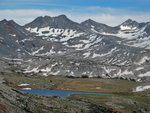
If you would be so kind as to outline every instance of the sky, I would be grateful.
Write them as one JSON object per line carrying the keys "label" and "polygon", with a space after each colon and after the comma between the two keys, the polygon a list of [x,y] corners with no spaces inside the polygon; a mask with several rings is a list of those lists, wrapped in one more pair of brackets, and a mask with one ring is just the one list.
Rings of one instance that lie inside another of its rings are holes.
{"label": "sky", "polygon": [[116,26],[120,24],[129,18],[135,20],[139,22],[145,22],[150,21],[150,0],[0,0],[0,20],[5,19],[12,20],[12,19],[21,25],[23,25],[32,21],[37,17],[40,16],[45,16],[45,15],[53,17],[53,16],[57,16],[63,14],[64,14],[69,18],[74,21],[79,23],[84,21],[88,19],[92,19],[98,22],[106,24],[112,26]]}

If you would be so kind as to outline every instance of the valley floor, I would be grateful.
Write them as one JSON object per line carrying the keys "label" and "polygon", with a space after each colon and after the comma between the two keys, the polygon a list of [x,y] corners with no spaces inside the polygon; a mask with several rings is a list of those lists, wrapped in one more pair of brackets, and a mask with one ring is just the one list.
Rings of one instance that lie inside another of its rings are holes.
{"label": "valley floor", "polygon": [[[92,92],[107,93],[111,93],[112,95],[84,95],[72,95],[66,99],[62,101],[65,101],[67,105],[68,103],[69,105],[68,99],[71,101],[77,101],[82,102],[86,104],[95,105],[89,109],[100,110],[97,106],[101,106],[102,110],[106,109],[105,113],[108,110],[116,111],[124,113],[133,113],[131,112],[138,113],[146,113],[150,112],[150,94],[149,90],[142,92],[133,92],[133,91],[136,87],[141,85],[143,83],[125,80],[115,79],[89,78],[70,78],[61,76],[57,76],[39,77],[41,76],[34,77],[30,77],[17,74],[2,74],[4,75],[0,75],[1,78],[3,78],[4,83],[7,87],[11,87],[16,90],[25,89],[30,89],[28,88],[35,89],[44,89],[48,90],[53,89],[66,90],[77,91]],[[85,111],[90,108],[88,107],[83,110],[85,113]],[[60,104],[59,101],[60,101],[57,97],[58,104]],[[48,99],[51,98],[55,98],[53,97],[49,97]],[[45,97],[41,97],[39,98],[44,98],[45,100]],[[69,108],[73,110],[75,109],[71,108]],[[76,102],[75,105],[73,106],[76,106]],[[79,112],[78,109],[77,112]]]}

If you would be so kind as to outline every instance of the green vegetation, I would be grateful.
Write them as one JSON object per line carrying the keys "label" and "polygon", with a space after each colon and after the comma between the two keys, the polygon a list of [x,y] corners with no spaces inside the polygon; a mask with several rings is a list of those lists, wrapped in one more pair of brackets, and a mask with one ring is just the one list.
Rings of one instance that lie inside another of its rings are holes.
{"label": "green vegetation", "polygon": [[1,75],[4,79],[5,80],[5,84],[6,84],[11,87],[19,89],[24,87],[20,87],[17,85],[22,84],[26,83],[30,85],[28,87],[32,88],[33,89],[53,89],[57,88],[57,86],[63,83],[66,79],[65,77],[55,76],[51,76],[47,77],[35,76],[37,77],[33,76],[29,77],[30,76],[25,76],[17,74],[3,74],[5,75]]}
{"label": "green vegetation", "polygon": [[126,80],[114,79],[109,79],[93,78],[78,78],[74,79],[68,79],[62,84],[60,84],[57,88],[57,89],[68,90],[82,91],[89,92],[102,92],[106,93],[127,92],[132,92],[133,88],[134,88],[139,85],[142,83],[140,83]]}

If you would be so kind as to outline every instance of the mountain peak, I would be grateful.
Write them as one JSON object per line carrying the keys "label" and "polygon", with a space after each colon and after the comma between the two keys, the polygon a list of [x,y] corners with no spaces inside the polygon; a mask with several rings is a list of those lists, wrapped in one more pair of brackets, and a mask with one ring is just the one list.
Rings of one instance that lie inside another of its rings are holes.
{"label": "mountain peak", "polygon": [[9,22],[8,20],[9,24],[13,25],[15,27],[22,27],[13,20],[9,20]]}
{"label": "mountain peak", "polygon": [[129,19],[128,19],[124,22],[133,22],[135,20]]}
{"label": "mountain peak", "polygon": [[60,18],[67,18],[67,16],[63,14],[56,17]]}
{"label": "mountain peak", "polygon": [[83,22],[95,22],[95,21],[91,19],[88,19]]}
{"label": "mountain peak", "polygon": [[0,22],[3,23],[9,22],[5,19],[4,19],[1,21]]}
{"label": "mountain peak", "polygon": [[51,17],[49,16],[45,16],[40,19],[47,20],[51,19]]}
{"label": "mountain peak", "polygon": [[18,24],[13,20],[9,20],[8,22],[12,24]]}
{"label": "mountain peak", "polygon": [[5,20],[0,21],[0,23],[4,25],[15,26],[21,26],[19,25],[14,21],[12,20],[7,21],[9,20],[3,19]]}
{"label": "mountain peak", "polygon": [[129,26],[129,25],[132,26],[137,26],[138,24],[139,23],[131,19],[129,19],[127,20],[120,25]]}
{"label": "mountain peak", "polygon": [[85,21],[92,22],[94,21],[95,22],[94,20],[90,19],[89,19]]}
{"label": "mountain peak", "polygon": [[78,23],[74,22],[68,18],[67,17],[66,15],[58,15],[60,16],[53,17],[47,16],[43,17],[39,17],[34,20],[30,23],[29,23],[24,26],[26,28],[30,28],[28,27],[33,28],[37,28],[35,27],[40,28],[49,27],[53,28],[66,29],[72,29],[81,30],[81,27]]}
{"label": "mountain peak", "polygon": [[139,23],[131,19],[129,19],[127,20],[120,25],[119,26],[120,29],[122,30],[126,30],[135,29],[139,27],[141,25]]}
{"label": "mountain peak", "polygon": [[64,14],[60,15],[52,18],[55,20],[60,21],[72,21],[65,15]]}
{"label": "mountain peak", "polygon": [[88,26],[89,26],[93,25],[98,24],[98,23],[91,19],[87,19],[89,20],[85,20],[85,21],[81,23],[81,25]]}

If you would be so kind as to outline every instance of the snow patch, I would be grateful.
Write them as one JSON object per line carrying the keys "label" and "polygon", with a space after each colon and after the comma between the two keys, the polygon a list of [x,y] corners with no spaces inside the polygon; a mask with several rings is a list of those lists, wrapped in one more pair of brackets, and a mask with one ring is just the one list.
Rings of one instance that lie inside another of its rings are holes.
{"label": "snow patch", "polygon": [[44,46],[41,47],[41,48],[36,51],[31,53],[31,55],[35,55],[36,54],[40,51],[44,49]]}
{"label": "snow patch", "polygon": [[135,87],[137,88],[132,91],[134,92],[139,92],[144,91],[148,89],[150,89],[150,85],[145,85],[147,86],[141,86]]}
{"label": "snow patch", "polygon": [[84,55],[84,59],[85,58],[89,57],[91,53],[89,52],[87,52],[82,55]]}
{"label": "snow patch", "polygon": [[24,86],[28,86],[30,84],[25,83],[24,84],[20,84],[17,86],[21,87]]}
{"label": "snow patch", "polygon": [[122,30],[131,30],[131,27],[127,26],[125,26],[121,25],[120,28]]}
{"label": "snow patch", "polygon": [[143,74],[140,74],[137,76],[142,77],[146,77],[150,76],[150,71],[147,72]]}
{"label": "snow patch", "polygon": [[126,45],[134,47],[145,48],[146,49],[150,49],[150,37],[145,37],[141,39],[137,39],[132,41],[128,41],[126,44]]}
{"label": "snow patch", "polygon": [[140,65],[146,62],[146,60],[150,60],[150,57],[146,56],[144,56],[140,61],[135,63],[135,64]]}
{"label": "snow patch", "polygon": [[101,57],[103,57],[111,54],[115,51],[117,51],[117,48],[116,47],[112,49],[107,53],[103,54],[98,54],[94,53],[92,58]]}
{"label": "snow patch", "polygon": [[31,88],[22,88],[22,90],[31,90]]}
{"label": "snow patch", "polygon": [[116,76],[120,76],[129,75],[133,75],[135,74],[131,71],[126,70],[122,72],[120,69],[117,74],[114,75]]}
{"label": "snow patch", "polygon": [[108,75],[109,73],[110,75],[111,71],[115,71],[117,69],[111,69],[104,67],[103,68]]}
{"label": "snow patch", "polygon": [[16,34],[8,34],[11,36],[16,37]]}
{"label": "snow patch", "polygon": [[144,69],[144,67],[139,67],[134,70],[138,71]]}
{"label": "snow patch", "polygon": [[25,39],[21,40],[21,42],[30,41],[34,40],[32,39],[34,38],[27,38],[29,39]]}
{"label": "snow patch", "polygon": [[39,34],[37,35],[39,36],[43,36],[50,37],[48,36],[57,37],[61,35],[61,37],[60,41],[63,42],[68,41],[70,39],[74,39],[72,38],[78,37],[84,33],[80,33],[75,30],[69,29],[61,29],[46,27],[37,29],[39,28],[35,27],[37,28],[29,28],[31,27],[25,29],[31,32]]}
{"label": "snow patch", "polygon": [[[54,50],[54,47],[52,47],[49,52],[44,53],[40,54],[37,55],[39,56],[49,56],[56,53]],[[59,54],[63,52],[59,51]]]}
{"label": "snow patch", "polygon": [[33,73],[38,73],[39,72],[38,68],[39,70],[39,67],[34,68],[30,70],[29,71],[30,66],[29,66],[24,73],[30,73],[35,72]]}
{"label": "snow patch", "polygon": [[22,50],[18,49],[17,48],[17,52],[20,52]]}
{"label": "snow patch", "polygon": [[142,29],[133,28],[129,27],[125,26],[127,27],[122,27],[122,30],[118,31],[119,32],[115,34],[111,33],[104,32],[100,33],[104,35],[116,36],[122,38],[129,39],[127,40],[132,39],[136,39],[140,36],[142,36],[146,27],[145,25]]}

